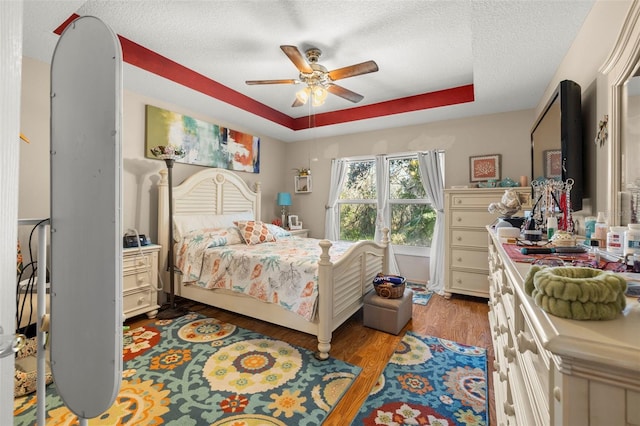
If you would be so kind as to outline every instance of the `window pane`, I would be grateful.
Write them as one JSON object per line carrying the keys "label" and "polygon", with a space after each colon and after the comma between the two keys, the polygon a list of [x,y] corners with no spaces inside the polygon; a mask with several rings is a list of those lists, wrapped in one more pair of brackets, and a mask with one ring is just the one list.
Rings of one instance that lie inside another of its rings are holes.
{"label": "window pane", "polygon": [[436,217],[436,213],[430,205],[420,204],[391,204],[391,243],[399,245],[420,246],[430,246],[431,244]]}
{"label": "window pane", "polygon": [[340,204],[340,240],[354,241],[361,240],[373,240],[375,233],[376,211],[376,205],[371,203],[361,204]]}
{"label": "window pane", "polygon": [[375,172],[375,161],[353,161],[348,164],[347,174],[342,192],[340,196],[341,200],[377,200]]}
{"label": "window pane", "polygon": [[391,200],[396,199],[425,199],[426,195],[420,177],[418,162],[416,158],[400,158],[389,160],[390,190],[389,197]]}

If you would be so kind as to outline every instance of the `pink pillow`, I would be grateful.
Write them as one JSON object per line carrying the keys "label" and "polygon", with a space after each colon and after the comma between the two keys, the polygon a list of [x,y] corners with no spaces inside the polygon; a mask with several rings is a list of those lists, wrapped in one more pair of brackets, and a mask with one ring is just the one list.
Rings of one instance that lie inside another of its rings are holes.
{"label": "pink pillow", "polygon": [[258,221],[237,221],[234,222],[239,229],[242,237],[247,245],[254,245],[263,243],[276,241],[276,237],[271,232],[264,222]]}

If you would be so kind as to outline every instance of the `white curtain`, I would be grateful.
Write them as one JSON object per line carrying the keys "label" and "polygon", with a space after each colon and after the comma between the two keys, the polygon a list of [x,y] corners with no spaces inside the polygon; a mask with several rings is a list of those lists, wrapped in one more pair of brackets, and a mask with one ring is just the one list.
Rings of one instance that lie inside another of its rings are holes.
{"label": "white curtain", "polygon": [[[385,156],[380,155],[376,157],[376,179],[377,201],[377,207],[376,224],[374,240],[380,243],[383,235],[381,230],[385,227],[389,229],[391,225],[390,214],[390,208],[388,200],[389,196],[389,175],[388,171],[389,167]],[[400,274],[391,243],[388,247],[388,253],[389,257],[388,266],[390,274]]]}
{"label": "white curtain", "polygon": [[430,278],[426,288],[438,294],[444,294],[444,260],[443,256],[444,250],[444,189],[443,174],[442,153],[434,150],[423,153],[418,153],[418,159],[421,179],[427,194],[436,212],[436,218],[430,252]]}
{"label": "white curtain", "polygon": [[337,202],[343,187],[347,169],[347,161],[340,159],[333,159],[331,166],[331,175],[329,197],[326,207],[325,218],[325,238],[332,241],[336,241],[339,240],[339,228],[337,206]]}

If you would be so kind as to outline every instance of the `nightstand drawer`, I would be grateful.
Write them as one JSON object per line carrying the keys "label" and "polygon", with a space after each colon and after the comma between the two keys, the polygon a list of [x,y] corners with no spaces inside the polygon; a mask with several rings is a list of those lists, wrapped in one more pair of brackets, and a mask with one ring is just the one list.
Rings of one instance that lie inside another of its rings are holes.
{"label": "nightstand drawer", "polygon": [[123,257],[123,272],[126,276],[126,274],[138,271],[145,271],[149,269],[152,263],[152,258],[150,257],[157,254],[155,253],[145,253],[141,254],[137,253],[134,254],[130,253]]}
{"label": "nightstand drawer", "polygon": [[147,288],[146,290],[130,292],[125,292],[123,296],[123,312],[126,316],[132,312],[152,306],[156,307],[155,294],[155,290]]}
{"label": "nightstand drawer", "polygon": [[151,282],[153,278],[149,268],[147,271],[140,272],[126,273],[123,276],[122,287],[123,285],[123,291],[139,289],[153,285]]}

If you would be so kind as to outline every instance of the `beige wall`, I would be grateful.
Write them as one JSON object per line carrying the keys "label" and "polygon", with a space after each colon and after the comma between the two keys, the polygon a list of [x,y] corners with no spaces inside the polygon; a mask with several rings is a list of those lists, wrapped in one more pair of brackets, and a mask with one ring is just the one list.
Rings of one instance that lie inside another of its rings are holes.
{"label": "beige wall", "polygon": [[[520,174],[530,175],[530,129],[533,118],[533,109],[455,120],[450,120],[416,126],[407,127],[294,143],[287,152],[287,160],[291,168],[311,165],[313,181],[313,194],[293,194],[292,212],[299,215],[305,227],[309,227],[313,237],[324,238],[324,208],[329,190],[330,167],[331,159],[336,158],[368,155],[413,152],[434,149],[445,149],[445,186],[469,184],[469,156],[501,153],[502,159],[502,177],[510,177],[518,182]],[[293,180],[294,172],[290,171],[285,190],[293,192]],[[309,158],[316,158],[319,160],[309,162]]]}

